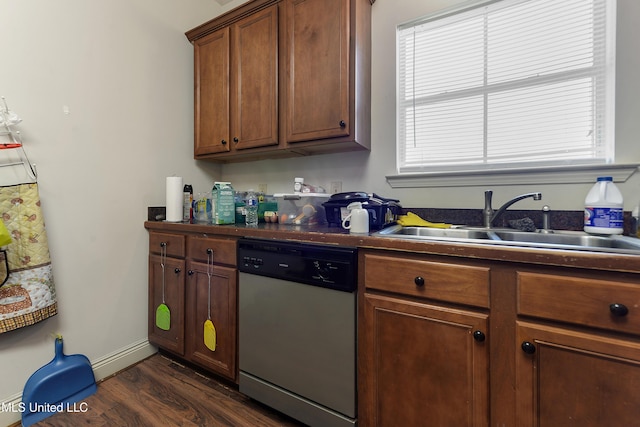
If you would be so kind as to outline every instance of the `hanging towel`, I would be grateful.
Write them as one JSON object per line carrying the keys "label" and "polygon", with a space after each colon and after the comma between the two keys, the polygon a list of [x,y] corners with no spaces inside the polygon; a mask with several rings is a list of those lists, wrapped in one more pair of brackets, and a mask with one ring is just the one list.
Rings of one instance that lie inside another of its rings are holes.
{"label": "hanging towel", "polygon": [[57,314],[57,302],[47,239],[37,183],[25,183],[0,188],[0,215],[13,240],[3,248],[8,262],[8,272],[5,271],[4,262],[0,263],[0,280],[8,275],[8,279],[0,288],[0,334],[37,323]]}

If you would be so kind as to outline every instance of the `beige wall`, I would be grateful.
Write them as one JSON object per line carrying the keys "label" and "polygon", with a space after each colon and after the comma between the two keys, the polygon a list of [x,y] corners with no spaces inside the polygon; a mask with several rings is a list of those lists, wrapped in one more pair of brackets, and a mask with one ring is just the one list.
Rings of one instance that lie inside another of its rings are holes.
{"label": "beige wall", "polygon": [[[554,185],[504,185],[488,187],[480,180],[472,187],[392,189],[384,177],[395,173],[395,45],[395,31],[398,24],[428,13],[463,2],[458,0],[376,0],[372,10],[372,149],[370,153],[354,153],[318,156],[292,160],[262,161],[249,164],[223,165],[223,176],[238,188],[248,188],[267,181],[269,192],[291,191],[294,176],[304,176],[307,182],[328,186],[331,181],[342,180],[344,191],[362,190],[400,199],[404,207],[483,208],[483,190],[493,188],[496,205],[524,192],[543,191],[543,202],[558,210],[581,210],[591,183]],[[640,51],[637,47],[640,3],[634,0],[618,0],[618,8],[616,106],[616,160],[627,163],[640,163],[640,82]],[[618,184],[625,199],[625,210],[631,210],[640,200],[640,174],[636,172],[627,183]],[[539,209],[542,205],[538,202],[523,201],[517,206],[524,209]],[[599,175],[594,173],[593,181]]]}
{"label": "beige wall", "polygon": [[[0,95],[5,96],[11,108],[24,119],[20,127],[28,155],[37,166],[42,207],[45,216],[59,304],[59,315],[39,324],[0,335],[0,362],[3,372],[0,387],[0,402],[19,396],[29,375],[53,358],[53,333],[63,333],[66,353],[85,353],[93,362],[147,338],[147,233],[143,226],[148,205],[164,205],[164,177],[174,174],[184,176],[186,181],[203,188],[219,172],[217,166],[196,164],[192,157],[193,109],[192,47],[183,33],[222,11],[214,0],[124,0],[94,1],[72,0],[0,0]],[[0,413],[0,425],[4,425],[20,414]],[[69,107],[69,115],[63,113],[63,106]]]}

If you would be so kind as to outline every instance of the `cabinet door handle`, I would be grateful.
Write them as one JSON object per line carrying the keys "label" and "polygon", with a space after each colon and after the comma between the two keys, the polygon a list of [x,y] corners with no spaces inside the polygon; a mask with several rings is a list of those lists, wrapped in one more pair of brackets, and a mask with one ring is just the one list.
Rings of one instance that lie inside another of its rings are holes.
{"label": "cabinet door handle", "polygon": [[473,338],[478,342],[484,342],[486,338],[485,334],[481,331],[479,330],[477,330],[473,332]]}
{"label": "cabinet door handle", "polygon": [[628,313],[628,309],[625,305],[616,303],[612,303],[609,307],[611,314],[617,317],[623,317],[627,315]]}
{"label": "cabinet door handle", "polygon": [[521,344],[521,346],[522,350],[527,354],[534,354],[536,350],[535,345],[527,341],[526,341]]}
{"label": "cabinet door handle", "polygon": [[424,277],[418,276],[414,278],[414,281],[415,285],[420,287],[424,286],[425,282],[425,279],[423,278]]}
{"label": "cabinet door handle", "polygon": [[163,248],[167,246],[167,243],[165,242],[160,242],[160,247]]}
{"label": "cabinet door handle", "polygon": [[228,144],[227,143],[227,141],[223,139],[222,141],[221,139],[221,144],[224,145]]}
{"label": "cabinet door handle", "polygon": [[177,275],[178,274],[181,272],[181,269],[176,267],[174,271]]}
{"label": "cabinet door handle", "polygon": [[343,120],[342,119],[339,123],[339,124],[341,128],[345,128],[346,126],[346,122]]}
{"label": "cabinet door handle", "polygon": [[195,273],[194,272],[193,270],[188,270],[188,275],[191,276]]}
{"label": "cabinet door handle", "polygon": [[233,140],[235,143],[238,143],[239,141],[238,137],[234,137]]}

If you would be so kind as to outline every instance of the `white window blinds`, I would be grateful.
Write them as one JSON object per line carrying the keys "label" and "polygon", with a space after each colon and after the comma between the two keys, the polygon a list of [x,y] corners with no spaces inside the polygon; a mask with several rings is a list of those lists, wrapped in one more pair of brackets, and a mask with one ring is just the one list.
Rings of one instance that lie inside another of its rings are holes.
{"label": "white window blinds", "polygon": [[397,154],[399,172],[416,172],[466,170],[520,166],[613,162],[613,15],[614,0],[502,0],[427,18],[398,27]]}

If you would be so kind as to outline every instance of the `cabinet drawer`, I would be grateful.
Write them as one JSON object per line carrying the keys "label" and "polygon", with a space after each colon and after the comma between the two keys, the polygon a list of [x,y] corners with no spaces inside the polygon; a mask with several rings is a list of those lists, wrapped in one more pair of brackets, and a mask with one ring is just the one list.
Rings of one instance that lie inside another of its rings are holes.
{"label": "cabinet drawer", "polygon": [[185,257],[185,244],[186,236],[182,235],[165,233],[151,232],[149,234],[149,252],[155,254],[160,254],[160,251],[162,243],[166,243],[166,255],[173,257]]}
{"label": "cabinet drawer", "polygon": [[490,268],[450,263],[443,263],[413,259],[409,259],[369,254],[364,254],[365,286],[370,288],[445,301],[489,308],[489,292]]}
{"label": "cabinet drawer", "polygon": [[236,240],[234,239],[216,238],[204,236],[190,236],[188,241],[187,252],[189,259],[207,262],[208,254],[209,249],[213,251],[213,262],[216,264],[223,264],[235,266],[237,257],[236,248]]}
{"label": "cabinet drawer", "polygon": [[[524,272],[517,272],[517,306],[518,314],[525,315],[636,334],[640,334],[640,283],[636,284],[576,277]],[[616,303],[618,307],[610,307]]]}

